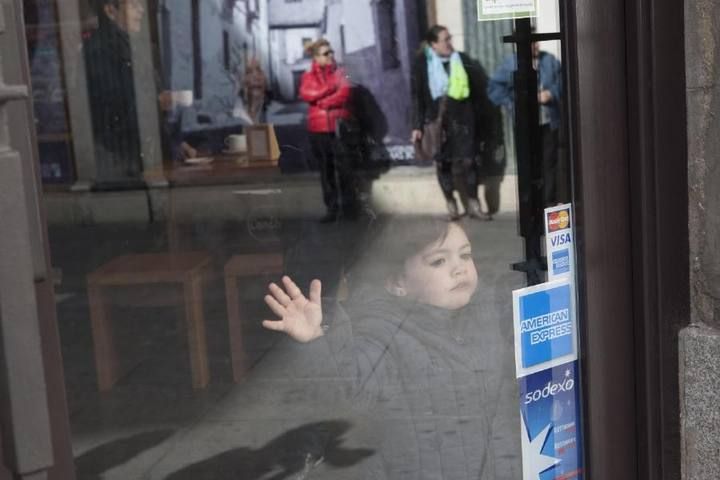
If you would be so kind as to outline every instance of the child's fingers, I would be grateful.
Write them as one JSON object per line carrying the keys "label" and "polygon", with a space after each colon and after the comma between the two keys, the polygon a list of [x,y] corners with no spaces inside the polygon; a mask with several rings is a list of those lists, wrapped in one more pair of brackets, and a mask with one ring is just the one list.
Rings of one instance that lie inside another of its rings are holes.
{"label": "child's fingers", "polygon": [[310,283],[309,297],[311,302],[320,305],[321,303],[321,297],[322,285],[320,280],[315,279]]}
{"label": "child's fingers", "polygon": [[274,283],[269,284],[269,289],[272,295],[281,305],[285,306],[289,305],[292,301],[290,297],[286,294],[284,290]]}
{"label": "child's fingers", "polygon": [[289,296],[293,300],[299,297],[303,296],[302,292],[298,286],[287,276],[282,277],[282,281]]}
{"label": "child's fingers", "polygon": [[264,298],[265,302],[268,306],[274,313],[280,317],[284,317],[287,312],[286,308],[277,301],[274,297],[270,295],[266,295]]}
{"label": "child's fingers", "polygon": [[267,329],[275,331],[284,332],[285,328],[285,325],[283,321],[279,321],[263,320],[262,323],[263,327]]}

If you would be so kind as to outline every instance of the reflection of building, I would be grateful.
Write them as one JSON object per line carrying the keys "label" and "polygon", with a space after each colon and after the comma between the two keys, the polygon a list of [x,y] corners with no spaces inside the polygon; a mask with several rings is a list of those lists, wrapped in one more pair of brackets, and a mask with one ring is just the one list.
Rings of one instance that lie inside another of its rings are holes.
{"label": "reflection of building", "polygon": [[268,0],[268,6],[270,11],[269,22],[272,75],[272,85],[279,98],[286,101],[291,101],[296,98],[299,79],[303,72],[308,69],[311,60],[305,53],[305,46],[321,36],[327,13],[326,0],[300,0],[288,2],[287,0]]}
{"label": "reflection of building", "polygon": [[198,113],[212,124],[222,125],[234,122],[231,117],[238,88],[238,74],[242,73],[249,58],[256,57],[264,70],[268,71],[267,37],[268,11],[266,1],[252,0],[192,0],[188,2],[165,1],[160,6],[159,22],[161,31],[163,63],[167,73],[167,88],[176,89],[194,88]]}
{"label": "reflection of building", "polygon": [[391,137],[404,138],[408,135],[409,89],[411,61],[420,39],[419,31],[424,15],[423,2],[407,0],[301,0],[290,2],[283,0],[270,0],[270,43],[273,86],[280,98],[289,101],[296,97],[297,84],[301,75],[309,66],[311,60],[304,55],[304,46],[310,41],[322,36],[332,43],[338,61],[344,64],[354,84],[363,85],[375,98],[387,118]]}
{"label": "reflection of building", "polygon": [[410,86],[410,72],[415,53],[419,45],[424,21],[424,3],[413,0],[329,0],[327,30],[327,37],[340,47],[342,60],[351,76],[353,83],[363,85],[375,99],[382,109],[389,128],[387,133],[392,142],[402,142],[409,138]]}
{"label": "reflection of building", "polygon": [[[409,91],[411,62],[420,40],[420,26],[424,27],[425,3],[409,0],[191,0],[185,2],[158,0],[156,21],[166,87],[175,90],[192,88],[195,92],[195,111],[184,117],[183,126],[186,131],[209,130],[240,124],[232,115],[237,92],[239,76],[248,58],[257,57],[268,76],[276,100],[282,103],[296,103],[299,79],[310,66],[311,60],[305,50],[308,43],[320,37],[330,39],[339,62],[344,64],[353,83],[364,87],[384,116],[381,123],[388,125],[386,136],[394,143],[403,143],[409,135],[410,96]],[[275,123],[286,123],[291,117],[280,119],[276,108],[271,115]],[[293,115],[292,123],[301,121]]]}

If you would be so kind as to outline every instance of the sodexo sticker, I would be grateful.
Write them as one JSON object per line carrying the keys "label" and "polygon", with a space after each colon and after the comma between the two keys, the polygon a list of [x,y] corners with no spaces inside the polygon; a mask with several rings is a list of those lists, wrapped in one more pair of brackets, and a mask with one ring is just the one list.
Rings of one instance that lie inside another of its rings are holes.
{"label": "sodexo sticker", "polygon": [[531,374],[519,380],[520,402],[520,410],[522,421],[522,440],[523,480],[567,480],[583,478],[582,457],[582,434],[580,410],[579,380],[576,375],[578,362],[572,362]]}
{"label": "sodexo sticker", "polygon": [[519,378],[538,371],[577,359],[576,334],[576,324],[573,289],[569,280],[551,282],[513,291],[513,304],[515,343],[516,373]]}

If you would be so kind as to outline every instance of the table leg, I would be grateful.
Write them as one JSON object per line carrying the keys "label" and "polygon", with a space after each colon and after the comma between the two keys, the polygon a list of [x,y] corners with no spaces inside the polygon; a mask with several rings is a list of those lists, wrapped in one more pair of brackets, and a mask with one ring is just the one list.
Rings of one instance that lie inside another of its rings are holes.
{"label": "table leg", "polygon": [[167,223],[169,250],[171,252],[178,252],[181,250],[180,241],[180,234],[179,230],[180,228],[176,220],[176,212],[174,187],[170,187],[168,190],[168,212]]}
{"label": "table leg", "polygon": [[98,387],[100,391],[109,391],[117,381],[118,377],[118,360],[113,339],[111,320],[108,315],[103,292],[101,286],[89,284],[88,289],[88,298],[90,309],[90,315],[94,347],[95,361],[97,373]]}
{"label": "table leg", "polygon": [[190,358],[193,388],[198,389],[205,388],[209,383],[209,369],[207,351],[207,345],[204,315],[203,290],[203,277],[201,273],[195,273],[184,284],[184,294],[186,325],[188,337],[188,346],[190,353]]}
{"label": "table leg", "polygon": [[247,368],[246,357],[243,342],[239,295],[237,277],[231,274],[225,276],[225,286],[230,344],[230,348],[233,376],[235,383],[240,382],[245,373]]}

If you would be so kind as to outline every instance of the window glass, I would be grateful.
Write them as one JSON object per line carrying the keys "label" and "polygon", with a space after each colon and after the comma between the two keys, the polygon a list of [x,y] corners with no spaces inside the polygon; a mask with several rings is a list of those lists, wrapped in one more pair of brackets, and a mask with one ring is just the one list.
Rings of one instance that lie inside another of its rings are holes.
{"label": "window glass", "polygon": [[[57,273],[57,304],[74,452],[79,478],[208,479],[212,478],[513,479],[522,477],[523,435],[539,438],[522,416],[536,399],[534,385],[517,381],[512,290],[547,281],[543,209],[572,201],[563,107],[564,79],[560,38],[534,43],[528,55],[533,79],[518,74],[520,27],[540,33],[560,32],[558,2],[550,2],[530,21],[508,19],[478,20],[478,1],[331,0],[26,0],[26,24],[53,264]],[[538,99],[529,111],[516,86],[521,80]],[[545,446],[539,456],[553,458]]]}

